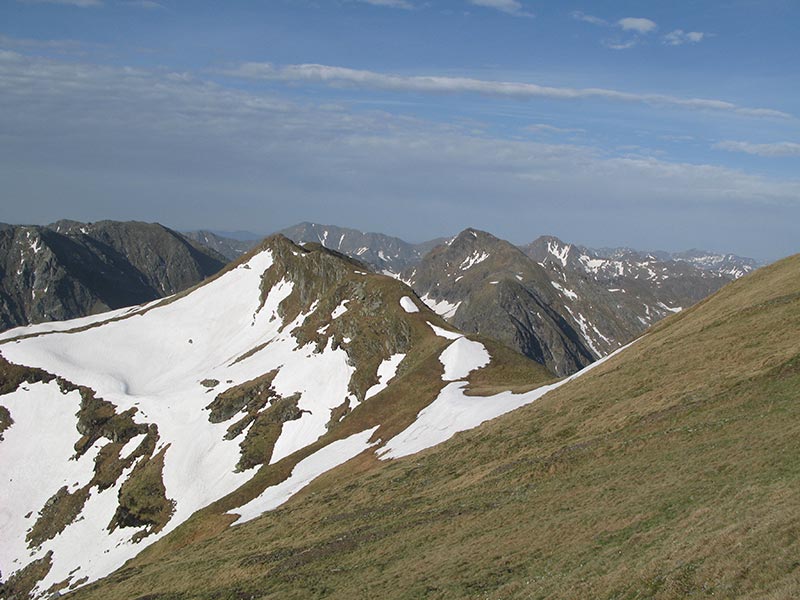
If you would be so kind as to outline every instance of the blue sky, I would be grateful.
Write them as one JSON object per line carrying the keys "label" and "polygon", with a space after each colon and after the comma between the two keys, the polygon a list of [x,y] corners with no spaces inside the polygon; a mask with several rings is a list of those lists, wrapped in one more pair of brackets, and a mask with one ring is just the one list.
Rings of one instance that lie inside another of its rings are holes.
{"label": "blue sky", "polygon": [[771,260],[800,250],[800,41],[800,4],[794,0],[555,2],[524,0],[232,0],[226,3],[170,0],[0,0],[0,183],[4,196],[0,222],[45,223],[62,218],[156,220],[179,229],[249,230],[267,233],[305,219],[383,232],[416,242],[474,226],[521,244],[545,233],[587,245],[676,250],[699,247]]}

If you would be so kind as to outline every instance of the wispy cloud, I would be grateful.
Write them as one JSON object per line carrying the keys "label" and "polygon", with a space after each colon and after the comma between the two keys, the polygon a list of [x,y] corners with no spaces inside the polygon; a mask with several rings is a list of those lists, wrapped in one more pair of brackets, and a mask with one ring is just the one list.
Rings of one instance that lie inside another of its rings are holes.
{"label": "wispy cloud", "polygon": [[90,7],[98,7],[104,5],[104,0],[16,0],[19,2],[30,4],[55,4],[68,5],[85,8]]}
{"label": "wispy cloud", "polygon": [[469,3],[476,6],[491,8],[514,16],[533,17],[533,13],[525,10],[522,4],[517,0],[468,0]]}
{"label": "wispy cloud", "polygon": [[405,9],[409,10],[415,7],[409,2],[405,0],[356,0],[356,1],[376,6]]}
{"label": "wispy cloud", "polygon": [[585,133],[585,129],[575,128],[563,128],[547,124],[532,124],[525,127],[525,130],[532,133],[543,133],[562,134],[581,133]]}
{"label": "wispy cloud", "polygon": [[677,29],[664,35],[663,41],[666,45],[677,46],[689,43],[690,44],[699,43],[705,38],[706,34],[702,32],[691,31],[687,32],[681,29]]}
{"label": "wispy cloud", "polygon": [[800,143],[790,142],[780,142],[759,144],[740,141],[725,140],[714,144],[712,148],[734,152],[738,152],[765,157],[779,157],[800,156]]}
{"label": "wispy cloud", "polygon": [[610,24],[606,20],[595,16],[586,14],[580,11],[574,11],[570,14],[572,18],[578,20],[589,23],[594,25],[603,26],[607,26]]}
{"label": "wispy cloud", "polygon": [[153,0],[126,0],[125,4],[136,7],[150,10],[155,9],[164,9],[165,7],[161,4]]}
{"label": "wispy cloud", "polygon": [[604,39],[603,44],[607,47],[616,50],[622,50],[632,48],[636,46],[639,42],[639,38],[635,38],[622,42],[623,41],[605,40]]}
{"label": "wispy cloud", "polygon": [[611,49],[618,50],[622,50],[632,48],[638,45],[644,36],[656,30],[658,27],[656,23],[650,19],[639,17],[627,17],[619,19],[615,22],[611,22],[605,19],[578,11],[572,11],[571,18],[601,27],[619,29],[625,37],[618,36],[612,39],[603,40],[602,44]]}
{"label": "wispy cloud", "polygon": [[701,98],[684,98],[662,94],[640,94],[601,88],[579,88],[544,86],[525,82],[509,82],[457,77],[435,76],[405,76],[317,64],[303,64],[278,67],[268,63],[256,63],[250,62],[224,71],[223,74],[240,78],[323,84],[333,86],[345,86],[401,92],[434,93],[473,93],[523,99],[544,98],[554,100],[598,99],[610,101],[639,103],[688,109],[726,112],[751,117],[790,118],[789,114],[772,109],[744,107],[724,100]]}
{"label": "wispy cloud", "polygon": [[617,25],[625,31],[633,31],[642,34],[646,34],[657,29],[657,24],[652,20],[645,18],[626,17],[618,21]]}
{"label": "wispy cloud", "polygon": [[43,40],[28,38],[19,38],[0,34],[0,48],[7,48],[31,50],[44,50],[64,54],[74,54],[78,55],[85,54],[88,44],[80,41],[65,39]]}

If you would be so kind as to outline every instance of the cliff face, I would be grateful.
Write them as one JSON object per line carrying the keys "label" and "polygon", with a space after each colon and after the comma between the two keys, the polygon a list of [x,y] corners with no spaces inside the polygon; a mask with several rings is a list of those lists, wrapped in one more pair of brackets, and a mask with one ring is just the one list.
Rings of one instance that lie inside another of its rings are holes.
{"label": "cliff face", "polygon": [[184,290],[220,270],[226,264],[223,257],[158,224],[106,221],[90,224],[60,221],[50,226],[8,226],[0,229],[0,329],[47,321],[69,319],[150,301]]}

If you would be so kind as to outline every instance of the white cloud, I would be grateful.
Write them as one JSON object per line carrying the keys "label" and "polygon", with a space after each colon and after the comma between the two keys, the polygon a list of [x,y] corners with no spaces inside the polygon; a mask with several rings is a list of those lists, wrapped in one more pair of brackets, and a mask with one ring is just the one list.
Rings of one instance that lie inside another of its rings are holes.
{"label": "white cloud", "polygon": [[706,34],[702,32],[696,32],[694,31],[686,32],[680,29],[677,29],[663,36],[663,40],[665,44],[675,46],[691,43],[698,43],[703,40]]}
{"label": "white cloud", "polygon": [[713,145],[713,148],[726,151],[746,153],[752,155],[756,155],[764,157],[777,157],[800,156],[800,143],[790,142],[782,142],[758,144],[740,141],[732,141],[728,140],[719,142]]}
{"label": "white cloud", "polygon": [[661,94],[640,94],[601,88],[578,88],[543,86],[534,83],[497,81],[458,77],[434,76],[403,76],[317,64],[302,64],[277,67],[269,63],[245,63],[237,67],[223,72],[227,75],[244,78],[293,82],[320,83],[332,86],[347,86],[403,92],[432,93],[474,93],[523,99],[544,98],[557,100],[594,99],[622,102],[631,102],[698,110],[722,111],[752,117],[791,118],[787,113],[770,109],[744,107],[722,100],[698,98],[683,98]]}
{"label": "white cloud", "polygon": [[586,14],[580,11],[573,11],[571,14],[572,18],[595,25],[610,28],[614,27],[618,28],[632,36],[625,39],[618,36],[616,38],[603,40],[602,44],[611,49],[618,50],[628,49],[637,46],[645,35],[657,29],[657,24],[651,19],[630,17],[623,18],[614,23],[612,23],[602,18],[595,16]]}
{"label": "white cloud", "polygon": [[633,31],[642,34],[646,34],[656,29],[657,25],[654,21],[644,18],[627,17],[619,20],[617,23],[624,31]]}
{"label": "white cloud", "polygon": [[519,16],[534,17],[533,13],[524,10],[523,5],[517,0],[467,0],[470,4],[483,7],[490,8],[515,16]]}
{"label": "white cloud", "polygon": [[411,3],[405,0],[356,0],[360,2],[377,6],[396,8],[407,9],[413,9],[414,7]]}
{"label": "white cloud", "polygon": [[83,8],[90,7],[98,7],[104,4],[104,0],[17,0],[20,2],[32,4],[40,4],[44,3],[70,5]]}

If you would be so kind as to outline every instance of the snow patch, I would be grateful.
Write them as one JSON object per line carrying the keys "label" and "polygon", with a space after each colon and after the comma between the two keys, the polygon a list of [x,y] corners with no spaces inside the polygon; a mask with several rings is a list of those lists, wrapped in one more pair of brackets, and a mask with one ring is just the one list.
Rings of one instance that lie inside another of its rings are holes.
{"label": "snow patch", "polygon": [[429,308],[439,315],[446,319],[453,317],[461,304],[461,301],[453,303],[443,299],[439,300],[432,299],[426,294],[420,298]]}
{"label": "snow patch", "polygon": [[443,380],[448,381],[460,380],[468,376],[472,371],[485,366],[489,364],[491,358],[484,345],[461,336],[450,344],[442,353],[439,358],[444,367]]}
{"label": "snow patch", "polygon": [[446,330],[435,325],[429,322],[427,322],[437,336],[453,340],[463,337],[463,334]]}
{"label": "snow patch", "polygon": [[574,291],[567,289],[556,282],[555,281],[551,281],[552,286],[562,293],[562,294],[566,296],[571,300],[577,300],[578,296]]}
{"label": "snow patch", "polygon": [[477,264],[478,264],[489,258],[490,254],[485,252],[481,252],[475,251],[463,261],[459,267],[460,270],[466,270]]}
{"label": "snow patch", "polygon": [[335,319],[339,317],[344,314],[348,310],[346,305],[350,300],[344,300],[332,311],[331,316],[331,320]]}
{"label": "snow patch", "polygon": [[603,354],[596,346],[590,334],[590,323],[581,313],[575,314],[569,307],[565,306],[565,308],[569,313],[572,318],[578,325],[581,331],[583,337],[589,347],[595,355],[597,357],[601,357]]}
{"label": "snow patch", "polygon": [[377,370],[377,374],[379,382],[368,389],[365,395],[366,400],[376,395],[387,387],[389,382],[395,377],[399,365],[406,355],[402,353],[398,353],[391,356],[380,364]]}
{"label": "snow patch", "polygon": [[667,305],[662,302],[658,302],[658,305],[664,309],[670,312],[675,313],[682,311],[682,307],[671,307]]}
{"label": "snow patch", "polygon": [[548,252],[561,262],[562,266],[566,266],[567,259],[571,245],[559,246],[558,242],[554,241],[548,241]]}
{"label": "snow patch", "polygon": [[444,387],[435,401],[421,411],[414,422],[406,429],[391,439],[375,453],[383,460],[399,458],[411,455],[444,442],[457,433],[477,427],[482,423],[528,404],[595,368],[629,347],[633,342],[625,346],[589,365],[577,373],[556,383],[544,386],[523,394],[515,394],[507,392],[487,397],[477,397],[467,396],[462,392],[466,384],[462,382],[451,383]]}
{"label": "snow patch", "polygon": [[417,306],[409,296],[403,296],[400,300],[400,304],[403,309],[408,313],[414,313],[419,312],[419,308]]}

